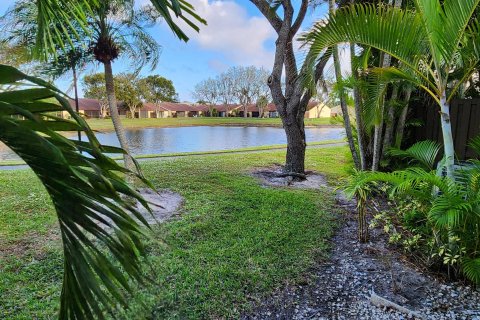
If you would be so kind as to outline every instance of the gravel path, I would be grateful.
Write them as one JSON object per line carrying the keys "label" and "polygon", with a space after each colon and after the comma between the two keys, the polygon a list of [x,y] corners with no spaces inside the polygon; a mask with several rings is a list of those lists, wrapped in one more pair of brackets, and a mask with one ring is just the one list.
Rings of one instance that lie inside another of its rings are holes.
{"label": "gravel path", "polygon": [[[344,196],[338,195],[337,203],[348,210],[342,225],[332,240],[332,251],[330,260],[312,269],[312,278],[303,285],[287,286],[253,308],[253,312],[242,316],[242,319],[380,319],[480,319],[480,291],[458,284],[444,283],[420,272],[403,259],[401,255],[389,249],[385,238],[380,231],[375,230],[371,231],[371,242],[361,245],[357,241],[357,227],[354,204],[345,200]],[[388,308],[374,306],[370,299],[372,290],[378,295],[417,313],[417,317]]]}

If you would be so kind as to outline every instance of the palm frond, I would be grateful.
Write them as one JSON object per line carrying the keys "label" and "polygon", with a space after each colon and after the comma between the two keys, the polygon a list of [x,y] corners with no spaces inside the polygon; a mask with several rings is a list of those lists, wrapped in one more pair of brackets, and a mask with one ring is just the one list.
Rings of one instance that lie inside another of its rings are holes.
{"label": "palm frond", "polygon": [[309,46],[309,52],[306,59],[307,64],[311,66],[315,64],[316,59],[326,48],[340,43],[351,42],[379,49],[397,59],[415,72],[431,87],[436,87],[423,73],[419,71],[418,65],[422,63],[429,65],[423,61],[429,57],[428,36],[420,16],[413,11],[390,7],[365,4],[358,4],[341,8],[331,15],[328,22],[318,22],[309,33],[305,34],[300,38]]}
{"label": "palm frond", "polygon": [[465,258],[463,262],[463,270],[465,274],[469,279],[475,283],[480,283],[480,258],[472,259]]}
{"label": "palm frond", "polygon": [[429,170],[434,170],[436,160],[441,149],[441,146],[438,142],[427,140],[416,143],[407,149],[406,150],[402,150],[395,148],[389,149],[388,154],[392,156],[404,158],[408,158],[422,165]]}
{"label": "palm frond", "polygon": [[[50,84],[22,73],[13,67],[0,65],[0,85],[15,85],[18,89],[0,92],[0,139],[27,163],[45,186],[55,207],[61,232],[64,256],[64,273],[60,312],[60,319],[81,319],[104,318],[104,313],[120,303],[124,306],[129,306],[123,291],[130,291],[129,278],[141,281],[140,258],[144,251],[141,240],[144,235],[143,226],[149,225],[140,212],[125,197],[138,201],[148,210],[148,205],[138,192],[127,185],[121,175],[133,174],[103,153],[123,153],[123,149],[101,146],[85,121],[73,111],[64,95]],[[60,134],[57,130],[82,131],[88,137],[88,141],[72,141]],[[65,120],[54,116],[51,112],[66,112],[74,120]],[[150,185],[142,175],[136,174],[139,179]]]}

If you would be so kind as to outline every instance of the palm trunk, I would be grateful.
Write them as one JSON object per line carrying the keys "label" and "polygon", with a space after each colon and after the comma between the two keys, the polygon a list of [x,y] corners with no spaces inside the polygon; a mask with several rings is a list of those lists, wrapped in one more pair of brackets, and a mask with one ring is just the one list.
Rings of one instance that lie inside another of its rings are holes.
{"label": "palm trunk", "polygon": [[[384,134],[383,150],[385,151],[389,149],[387,148],[390,148],[392,144],[392,138],[394,126],[395,118],[395,108],[391,103],[388,107],[388,115],[386,123],[385,136]],[[390,98],[390,102],[394,102],[397,100],[398,96],[398,87],[394,86],[391,97]]]}
{"label": "palm trunk", "polygon": [[[75,100],[75,108],[77,115],[79,112],[79,104],[78,91],[78,87],[77,83],[78,81],[77,76],[76,69],[74,65],[72,65],[73,79],[74,90]],[[78,136],[78,141],[81,141],[81,131],[79,131],[77,132]]]}
{"label": "palm trunk", "polygon": [[[355,85],[354,90],[354,103],[356,123],[357,133],[357,138],[358,148],[360,160],[360,170],[366,170],[367,167],[366,162],[366,148],[364,140],[364,129],[362,113],[361,100],[361,94],[359,89],[357,85]],[[355,67],[353,59],[355,56],[355,48],[353,43],[350,43],[351,63],[351,68],[354,79],[356,82],[358,79],[358,74],[356,66]]]}
{"label": "palm trunk", "polygon": [[[379,114],[379,118],[377,124],[375,125],[374,136],[374,146],[372,164],[372,171],[378,171],[381,157],[382,153],[382,144],[381,146],[383,132],[384,120],[384,107],[385,100],[383,99],[380,106]],[[386,68],[390,67],[391,61],[391,56],[385,53],[381,62],[380,68]],[[394,7],[401,7],[403,1],[399,0],[395,0]],[[393,0],[389,0],[389,5],[393,5]]]}
{"label": "palm trunk", "polygon": [[125,167],[131,170],[134,170],[134,164],[130,153],[125,131],[121,122],[118,111],[116,98],[115,94],[113,74],[112,69],[111,62],[109,61],[104,63],[106,90],[110,114],[118,140],[122,149],[123,149],[127,152],[124,156]]}
{"label": "palm trunk", "polygon": [[333,59],[336,77],[340,92],[339,91],[341,108],[343,115],[344,124],[349,147],[351,152],[355,167],[360,169],[360,164],[352,132],[352,130],[348,108],[346,101],[345,93],[343,88],[341,71],[339,58],[338,51],[338,47],[334,45],[333,50]]}
{"label": "palm trunk", "polygon": [[408,106],[412,91],[412,89],[408,88],[406,92],[405,98],[405,102],[406,104],[403,108],[399,117],[397,126],[395,142],[395,147],[397,148],[401,148],[404,132],[408,110]]}
{"label": "palm trunk", "polygon": [[[337,46],[333,46],[332,53],[333,51],[333,60],[335,72],[337,83],[339,87],[339,92],[341,108],[343,115],[344,124],[349,147],[351,152],[355,167],[360,169],[360,163],[358,157],[357,151],[355,147],[355,143],[353,137],[350,119],[348,111],[348,108],[342,82],[342,77],[339,57],[338,48]],[[335,0],[329,0],[329,9],[331,14],[335,13]]]}
{"label": "palm trunk", "polygon": [[450,118],[450,107],[448,101],[447,103],[445,92],[443,92],[440,100],[441,118],[441,123],[443,138],[445,157],[445,164],[448,178],[454,179],[454,167],[455,154],[453,138],[451,125]]}

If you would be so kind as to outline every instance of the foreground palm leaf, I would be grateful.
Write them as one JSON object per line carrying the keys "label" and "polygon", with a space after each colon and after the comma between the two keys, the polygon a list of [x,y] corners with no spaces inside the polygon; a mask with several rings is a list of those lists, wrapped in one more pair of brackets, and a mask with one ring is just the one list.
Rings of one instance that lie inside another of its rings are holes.
{"label": "foreground palm leaf", "polygon": [[[140,258],[143,251],[141,240],[143,234],[142,225],[149,225],[132,203],[138,201],[148,210],[148,205],[141,195],[127,185],[120,175],[133,174],[102,153],[123,153],[123,149],[101,146],[84,120],[74,112],[61,92],[46,82],[26,75],[11,66],[0,65],[0,90],[0,115],[0,139],[27,163],[43,183],[55,207],[61,232],[64,254],[64,273],[60,312],[60,319],[82,319],[103,318],[105,313],[118,303],[127,305],[123,292],[130,292],[129,277],[141,282]],[[90,141],[73,141],[61,135],[57,131],[82,131]],[[64,111],[69,113],[73,121],[58,118],[53,114]],[[138,178],[148,184],[144,177],[137,174]]]}

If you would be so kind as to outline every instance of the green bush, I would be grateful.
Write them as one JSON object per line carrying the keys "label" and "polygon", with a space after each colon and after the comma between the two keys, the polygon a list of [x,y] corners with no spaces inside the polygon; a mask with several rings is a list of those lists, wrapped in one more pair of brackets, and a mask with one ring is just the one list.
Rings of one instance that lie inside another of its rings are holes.
{"label": "green bush", "polygon": [[[441,148],[436,142],[422,141],[404,151],[398,150],[393,151],[392,155],[409,160],[409,168],[388,173],[380,172],[358,172],[354,174],[346,191],[352,196],[367,203],[373,192],[385,192],[394,204],[395,211],[376,215],[372,221],[373,225],[383,224],[384,230],[390,235],[390,241],[404,245],[406,249],[418,251],[428,265],[444,265],[450,276],[458,276],[462,274],[475,283],[480,285],[480,160],[472,159],[457,168],[453,179],[443,175],[442,170],[435,170],[435,161]],[[475,152],[480,155],[480,137],[473,140],[470,145]],[[442,169],[442,161],[438,166]]]}

